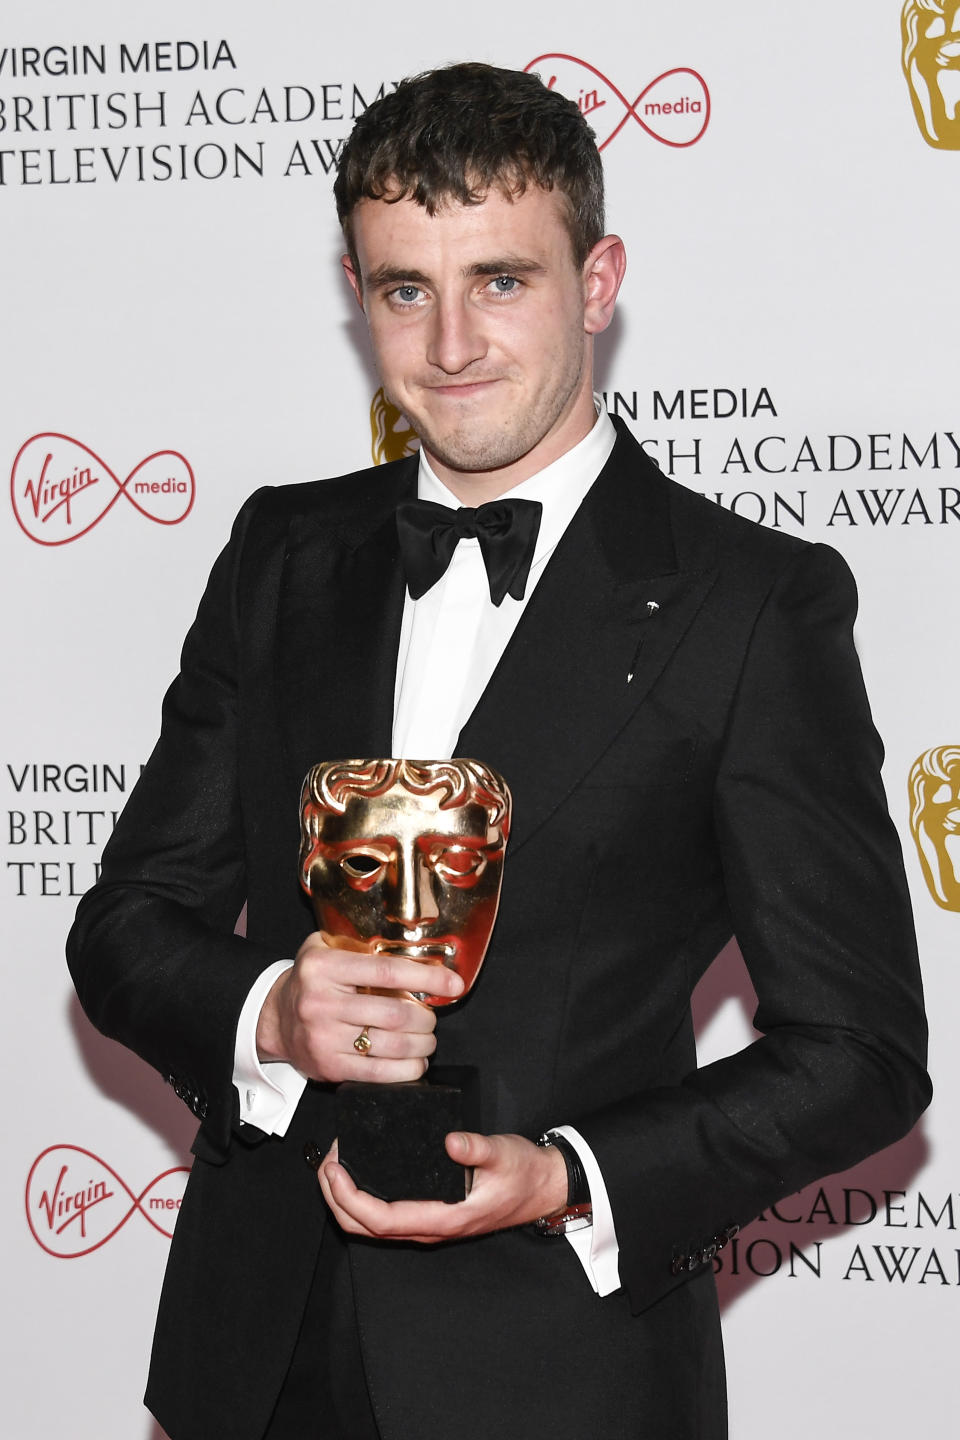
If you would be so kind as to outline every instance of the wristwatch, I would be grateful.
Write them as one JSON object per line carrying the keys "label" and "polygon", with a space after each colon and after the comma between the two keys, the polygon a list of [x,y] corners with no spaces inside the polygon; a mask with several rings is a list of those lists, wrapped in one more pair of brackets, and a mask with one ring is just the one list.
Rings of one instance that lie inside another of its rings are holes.
{"label": "wristwatch", "polygon": [[555,1131],[547,1131],[537,1139],[536,1144],[541,1147],[556,1147],[563,1158],[567,1173],[567,1196],[565,1208],[555,1214],[538,1218],[534,1223],[538,1233],[555,1236],[586,1228],[592,1225],[592,1206],[588,1180],[577,1150],[566,1137]]}

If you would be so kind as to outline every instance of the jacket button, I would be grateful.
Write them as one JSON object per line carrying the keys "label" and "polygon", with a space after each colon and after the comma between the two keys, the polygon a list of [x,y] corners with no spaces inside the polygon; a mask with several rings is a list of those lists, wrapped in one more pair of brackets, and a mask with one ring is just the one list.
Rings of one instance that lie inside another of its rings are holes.
{"label": "jacket button", "polygon": [[304,1159],[307,1165],[316,1172],[319,1169],[324,1153],[315,1141],[308,1141],[304,1146],[303,1153]]}

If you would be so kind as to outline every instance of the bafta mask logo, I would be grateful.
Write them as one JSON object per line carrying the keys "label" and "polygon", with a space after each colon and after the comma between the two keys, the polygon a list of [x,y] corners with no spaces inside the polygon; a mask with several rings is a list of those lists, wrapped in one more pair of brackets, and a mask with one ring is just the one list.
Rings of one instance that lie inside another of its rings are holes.
{"label": "bafta mask logo", "polygon": [[955,0],[906,0],[901,17],[903,70],[907,80],[918,125],[925,140],[934,148],[960,151],[960,4]]}
{"label": "bafta mask logo", "polygon": [[[400,759],[332,761],[312,767],[304,783],[301,805],[300,879],[311,896],[318,928],[343,948],[408,956],[427,965],[445,965],[459,973],[469,991],[477,976],[490,939],[498,907],[511,811],[510,791],[500,776],[478,761],[463,759],[423,762]],[[450,1002],[430,996],[426,980],[423,999],[438,1006]]]}
{"label": "bafta mask logo", "polygon": [[945,909],[960,912],[960,746],[940,746],[926,751],[916,760],[910,772],[911,828],[928,888],[936,903]]}
{"label": "bafta mask logo", "polygon": [[416,452],[419,447],[419,437],[400,410],[386,396],[381,386],[374,396],[370,410],[373,461],[378,465],[403,458]]}

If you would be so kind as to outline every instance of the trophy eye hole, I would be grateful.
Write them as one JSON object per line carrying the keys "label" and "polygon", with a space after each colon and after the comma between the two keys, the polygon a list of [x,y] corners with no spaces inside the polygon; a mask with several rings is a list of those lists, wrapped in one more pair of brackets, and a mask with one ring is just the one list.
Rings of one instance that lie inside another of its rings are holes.
{"label": "trophy eye hole", "polygon": [[363,853],[354,853],[345,856],[340,860],[341,867],[348,877],[358,880],[366,880],[375,875],[382,867],[382,861],[375,856]]}
{"label": "trophy eye hole", "polygon": [[486,866],[486,858],[483,853],[468,847],[450,847],[439,850],[432,858],[432,869],[442,879],[454,882],[468,882],[478,878]]}

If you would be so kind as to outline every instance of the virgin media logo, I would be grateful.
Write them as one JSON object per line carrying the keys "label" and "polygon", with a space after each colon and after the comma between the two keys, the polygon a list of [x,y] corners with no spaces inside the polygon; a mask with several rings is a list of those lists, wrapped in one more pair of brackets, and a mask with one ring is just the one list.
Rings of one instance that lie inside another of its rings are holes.
{"label": "virgin media logo", "polygon": [[11,499],[14,515],[23,532],[37,543],[50,546],[61,545],[77,539],[94,528],[122,498],[148,520],[165,525],[181,524],[193,506],[196,486],[192,467],[181,453],[171,450],[158,451],[143,459],[122,481],[93,450],[67,435],[51,432],[32,436],[19,450],[11,471]]}
{"label": "virgin media logo", "polygon": [[605,149],[632,119],[653,139],[675,148],[689,147],[701,139],[708,126],[711,110],[710,94],[705,80],[698,72],[688,67],[679,67],[663,72],[651,81],[632,102],[600,71],[586,61],[567,54],[541,54],[524,68],[528,72],[537,70],[549,88],[554,88],[575,101],[595,132],[599,151]]}
{"label": "virgin media logo", "polygon": [[97,1250],[113,1238],[134,1214],[138,1214],[163,1236],[171,1238],[189,1169],[183,1166],[172,1167],[158,1175],[136,1194],[107,1163],[85,1148],[58,1144],[43,1151],[32,1164],[26,1183],[25,1198],[27,1222],[34,1239],[49,1254],[59,1258],[77,1258]]}

